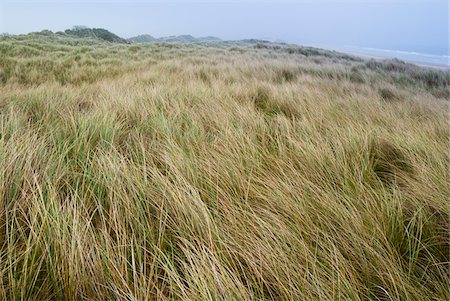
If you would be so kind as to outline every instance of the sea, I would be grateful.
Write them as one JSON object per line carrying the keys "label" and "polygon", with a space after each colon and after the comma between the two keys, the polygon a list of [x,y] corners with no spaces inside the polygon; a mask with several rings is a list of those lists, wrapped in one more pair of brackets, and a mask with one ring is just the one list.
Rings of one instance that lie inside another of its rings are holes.
{"label": "sea", "polygon": [[421,66],[426,67],[448,70],[450,70],[450,57],[447,52],[447,54],[438,54],[426,53],[410,51],[392,50],[388,49],[381,49],[365,47],[349,46],[342,47],[333,47],[333,51],[334,50],[354,55],[368,58],[381,59],[386,59],[395,58]]}

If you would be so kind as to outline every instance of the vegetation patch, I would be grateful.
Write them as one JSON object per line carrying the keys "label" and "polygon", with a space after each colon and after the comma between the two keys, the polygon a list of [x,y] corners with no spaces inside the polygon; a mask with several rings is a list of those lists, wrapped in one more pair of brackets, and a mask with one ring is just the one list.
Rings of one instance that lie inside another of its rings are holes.
{"label": "vegetation patch", "polygon": [[256,90],[254,94],[251,98],[253,102],[256,109],[261,112],[268,115],[275,114],[277,110],[276,109],[275,101],[273,100],[273,96],[270,91],[268,87],[261,86],[256,89]]}
{"label": "vegetation patch", "polygon": [[65,31],[66,36],[67,35],[72,36],[80,38],[91,38],[114,43],[128,43],[128,41],[119,37],[111,32],[105,29],[101,28],[89,28],[82,26],[77,26],[72,29],[69,29]]}
{"label": "vegetation patch", "polygon": [[387,140],[372,140],[369,145],[369,152],[372,162],[372,169],[378,179],[385,184],[390,185],[396,183],[403,178],[408,177],[412,177],[414,174],[414,169],[412,165],[404,151]]}
{"label": "vegetation patch", "polygon": [[287,69],[283,69],[279,71],[278,70],[275,76],[274,81],[277,83],[287,83],[295,81],[297,77],[296,73],[294,71]]}
{"label": "vegetation patch", "polygon": [[382,100],[386,102],[394,102],[401,101],[403,98],[397,92],[390,88],[384,87],[386,88],[380,88],[379,90],[379,94]]}
{"label": "vegetation patch", "polygon": [[300,115],[299,110],[294,103],[291,103],[278,98],[274,95],[272,93],[269,88],[263,86],[259,86],[255,91],[251,98],[256,109],[257,110],[262,113],[269,116],[280,114],[284,115],[290,119],[294,118]]}

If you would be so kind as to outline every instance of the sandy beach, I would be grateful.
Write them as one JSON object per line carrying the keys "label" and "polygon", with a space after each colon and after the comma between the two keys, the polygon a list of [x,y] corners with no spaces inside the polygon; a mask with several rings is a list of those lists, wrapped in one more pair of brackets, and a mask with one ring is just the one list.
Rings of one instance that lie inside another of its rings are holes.
{"label": "sandy beach", "polygon": [[344,48],[340,48],[336,50],[349,54],[365,58],[370,58],[379,60],[396,58],[404,61],[410,63],[423,67],[444,70],[450,70],[449,60],[449,56],[428,54],[409,52],[388,50],[378,49],[362,48],[354,47],[346,47]]}

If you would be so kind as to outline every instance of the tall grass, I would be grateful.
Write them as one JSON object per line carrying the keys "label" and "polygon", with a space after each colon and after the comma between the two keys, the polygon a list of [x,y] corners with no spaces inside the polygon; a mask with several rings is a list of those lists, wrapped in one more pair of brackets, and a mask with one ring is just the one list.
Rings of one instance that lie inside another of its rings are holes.
{"label": "tall grass", "polygon": [[[298,51],[241,45],[242,51],[231,51],[236,45],[201,46],[160,44],[135,46],[104,44],[79,39],[34,37],[7,37],[0,41],[0,285],[0,300],[406,300],[449,300],[449,271],[448,100],[431,93],[437,89],[448,89],[447,73],[438,73],[435,85],[420,84],[405,70],[393,70],[342,57],[331,58],[315,52],[307,56]],[[408,84],[392,81],[391,77],[408,77]],[[358,72],[359,81],[351,74]]]}

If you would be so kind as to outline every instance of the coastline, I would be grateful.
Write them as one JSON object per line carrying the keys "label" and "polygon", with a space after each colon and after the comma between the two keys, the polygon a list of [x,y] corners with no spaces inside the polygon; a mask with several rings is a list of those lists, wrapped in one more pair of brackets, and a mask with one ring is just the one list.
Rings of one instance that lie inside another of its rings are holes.
{"label": "coastline", "polygon": [[[418,66],[428,68],[439,69],[445,71],[450,71],[450,67],[448,57],[435,55],[418,53],[386,50],[378,49],[367,49],[365,48],[347,47],[345,48],[335,48],[335,50],[352,55],[358,56],[364,58],[370,58],[378,60],[391,59],[396,58],[406,62],[414,64]],[[448,62],[444,62],[445,59]]]}

